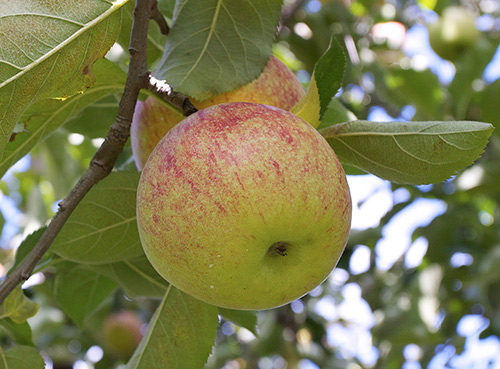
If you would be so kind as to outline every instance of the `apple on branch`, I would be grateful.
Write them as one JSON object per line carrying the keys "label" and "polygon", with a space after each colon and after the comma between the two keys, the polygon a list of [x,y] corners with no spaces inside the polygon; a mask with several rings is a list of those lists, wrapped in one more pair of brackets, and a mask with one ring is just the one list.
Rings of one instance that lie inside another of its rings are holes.
{"label": "apple on branch", "polygon": [[[191,99],[192,103],[200,110],[210,106],[223,103],[240,101],[245,102],[251,102],[269,105],[289,110],[296,104],[305,93],[301,84],[293,72],[276,57],[272,56],[264,70],[256,80],[235,90],[217,96],[201,102]],[[141,171],[150,154],[156,145],[167,132],[184,118],[181,114],[171,109],[155,97],[148,97],[144,102],[138,101],[136,106],[131,129],[131,142],[133,153],[137,168]]]}
{"label": "apple on branch", "polygon": [[188,117],[170,131],[154,149],[142,172],[137,195],[137,218],[141,242],[151,263],[164,278],[182,291],[213,305],[236,309],[268,309],[288,303],[304,295],[326,279],[337,263],[344,249],[350,229],[351,215],[351,198],[344,171],[335,153],[322,136],[308,123],[291,113],[275,107],[251,103],[234,102],[209,107]]}

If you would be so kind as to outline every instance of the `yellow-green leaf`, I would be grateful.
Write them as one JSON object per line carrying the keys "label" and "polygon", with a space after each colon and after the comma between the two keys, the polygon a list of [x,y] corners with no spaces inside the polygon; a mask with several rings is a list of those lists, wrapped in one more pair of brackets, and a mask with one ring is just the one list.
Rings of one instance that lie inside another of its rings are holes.
{"label": "yellow-green leaf", "polygon": [[14,322],[20,324],[26,322],[27,319],[35,315],[38,311],[39,305],[26,297],[23,292],[20,285],[14,289],[6,299],[0,308],[0,318],[8,317]]}
{"label": "yellow-green leaf", "polygon": [[320,121],[320,98],[315,77],[314,79],[314,73],[309,84],[307,92],[295,106],[289,111],[303,119],[310,124],[315,128],[319,127]]}

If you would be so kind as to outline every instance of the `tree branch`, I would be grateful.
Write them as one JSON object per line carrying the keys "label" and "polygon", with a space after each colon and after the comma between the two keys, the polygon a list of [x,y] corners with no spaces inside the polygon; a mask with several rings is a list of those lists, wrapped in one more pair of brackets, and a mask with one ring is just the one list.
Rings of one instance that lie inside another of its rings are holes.
{"label": "tree branch", "polygon": [[163,80],[159,80],[154,77],[150,74],[147,89],[154,93],[163,99],[175,106],[179,108],[184,116],[188,116],[196,112],[197,108],[192,104],[188,97],[178,92],[173,91],[171,87]]}
{"label": "tree branch", "polygon": [[163,15],[159,9],[158,6],[157,1],[155,0],[152,5],[150,17],[153,20],[158,24],[160,31],[162,34],[167,35],[169,32],[169,27]]}
{"label": "tree branch", "polygon": [[130,127],[138,95],[141,88],[146,88],[148,84],[148,75],[146,53],[148,27],[154,0],[137,0],[134,12],[134,19],[131,34],[129,50],[130,54],[130,66],[123,94],[119,106],[119,114],[110,129],[105,140],[92,159],[88,168],[68,195],[59,205],[59,210],[34,248],[15,270],[10,273],[0,287],[0,305],[15,288],[18,284],[29,278],[35,266],[46,252],[74,209],[94,185],[110,173],[130,134]]}

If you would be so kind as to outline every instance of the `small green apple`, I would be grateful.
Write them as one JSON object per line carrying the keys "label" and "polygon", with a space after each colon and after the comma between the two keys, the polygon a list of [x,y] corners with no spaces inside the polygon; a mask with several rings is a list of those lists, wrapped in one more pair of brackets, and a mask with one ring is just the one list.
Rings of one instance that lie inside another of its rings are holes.
{"label": "small green apple", "polygon": [[351,198],[344,171],[332,148],[316,130],[302,119],[282,109],[253,103],[234,102],[212,106],[188,117],[170,131],[154,149],[142,172],[137,195],[137,218],[140,237],[147,257],[160,275],[182,291],[213,305],[236,309],[265,309],[280,306],[303,296],[327,278],[343,252],[350,229],[351,213]]}
{"label": "small green apple", "polygon": [[[261,75],[254,81],[237,89],[201,102],[191,99],[194,105],[200,110],[213,105],[234,101],[251,102],[274,106],[287,110],[291,109],[305,93],[301,84],[293,72],[277,58],[272,56]],[[144,102],[138,101],[136,107],[131,128],[131,143],[135,161],[139,170],[141,170],[150,154],[156,145],[167,132],[185,117],[169,108],[155,97],[148,97]]]}
{"label": "small green apple", "polygon": [[120,358],[128,358],[132,355],[142,339],[141,327],[143,323],[142,319],[133,311],[127,310],[123,310],[111,314],[105,318],[102,328],[102,334],[105,348],[110,350],[112,354]]}
{"label": "small green apple", "polygon": [[428,25],[429,37],[429,42],[433,50],[441,57],[448,60],[455,60],[468,47],[474,44],[478,38],[480,33],[475,26],[475,18],[468,10],[462,7],[454,6],[450,6],[444,10],[442,16],[434,23]]}

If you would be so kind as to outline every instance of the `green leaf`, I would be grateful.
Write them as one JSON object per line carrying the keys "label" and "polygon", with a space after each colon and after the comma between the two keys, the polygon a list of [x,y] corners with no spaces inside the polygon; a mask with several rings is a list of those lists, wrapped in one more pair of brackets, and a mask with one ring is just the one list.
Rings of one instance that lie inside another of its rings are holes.
{"label": "green leaf", "polygon": [[0,318],[4,318],[8,317],[15,323],[20,324],[25,323],[27,319],[34,316],[38,311],[39,305],[27,298],[24,294],[22,289],[19,284],[8,296],[0,307]]}
{"label": "green leaf", "polygon": [[146,333],[139,346],[127,365],[125,369],[134,369],[167,368],[172,369],[203,368],[214,344],[218,322],[218,309],[192,297],[170,286],[150,322]]}
{"label": "green leaf", "polygon": [[14,322],[8,318],[0,319],[0,327],[3,328],[6,333],[10,338],[12,340],[16,343],[20,345],[24,345],[33,346],[32,337],[32,333],[30,325],[26,322],[18,324]]}
{"label": "green leaf", "polygon": [[437,183],[445,180],[474,162],[483,151],[493,130],[493,125],[485,123],[465,121],[433,122],[397,122],[379,123],[364,121],[355,121],[335,125],[319,131],[332,147],[342,163],[354,166],[387,180],[398,183],[417,184]]}
{"label": "green leaf", "polygon": [[319,93],[320,99],[320,115],[322,118],[330,102],[341,86],[346,64],[346,60],[343,49],[337,40],[332,36],[329,47],[317,62],[314,69],[313,75],[315,79]]}
{"label": "green leaf", "polygon": [[443,113],[443,105],[445,94],[444,90],[435,74],[428,70],[422,71],[416,71],[412,69],[392,69],[385,74],[385,86],[389,89],[391,97],[394,101],[403,104],[411,104],[416,108],[418,117],[414,119],[423,119],[427,120],[442,119]]}
{"label": "green leaf", "polygon": [[[13,135],[10,142],[6,145],[4,155],[0,162],[0,177],[4,174],[9,168],[55,130],[88,106],[108,95],[123,91],[126,75],[118,66],[103,58],[94,65],[94,72],[97,82],[83,94],[78,94],[65,100],[57,99],[49,99],[43,100],[31,106],[23,115],[20,121],[22,128],[19,132]],[[107,120],[101,116],[95,116],[94,121],[86,122],[80,119],[78,123],[84,125],[97,125],[107,132],[113,120]]]}
{"label": "green leaf", "polygon": [[252,332],[255,336],[259,336],[258,331],[257,323],[258,317],[256,311],[249,311],[228,309],[219,307],[219,313],[224,319],[229,321]]}
{"label": "green leaf", "polygon": [[[479,107],[480,115],[480,119],[486,121],[490,122],[496,126],[494,127],[500,127],[500,115],[498,111],[499,106],[500,90],[500,79],[497,79],[496,81],[486,86],[484,90],[480,91],[475,98],[476,102]],[[496,129],[496,135],[500,135],[500,130]]]}
{"label": "green leaf", "polygon": [[140,172],[114,172],[93,187],[71,215],[52,245],[52,250],[57,254],[69,260],[79,263],[99,264],[115,262],[130,259],[142,255],[143,251],[138,234],[136,219],[136,193]]}
{"label": "green leaf", "polygon": [[316,128],[320,129],[325,128],[338,123],[342,123],[357,120],[357,117],[349,110],[337,99],[333,98],[330,102],[323,116],[320,125]]}
{"label": "green leaf", "polygon": [[487,39],[481,37],[472,47],[467,49],[455,63],[456,71],[455,77],[450,84],[448,89],[450,94],[453,98],[456,112],[456,117],[464,117],[469,106],[469,103],[473,93],[472,85],[475,79],[480,80],[485,68],[491,61],[498,47],[498,42],[491,42]]}
{"label": "green leaf", "polygon": [[257,78],[264,68],[272,52],[272,42],[275,36],[281,9],[282,0],[242,0],[238,1],[222,0],[181,0],[176,2],[174,13],[174,23],[167,38],[164,54],[155,73],[157,78],[164,79],[175,89],[198,100],[203,100],[222,93],[233,90]]}
{"label": "green leaf", "polygon": [[43,369],[45,365],[44,361],[39,352],[35,348],[27,346],[16,346],[7,351],[4,352],[0,346],[0,369]]}
{"label": "green leaf", "polygon": [[26,109],[38,101],[53,97],[66,98],[86,89],[94,83],[93,64],[104,55],[112,45],[119,34],[121,18],[119,10],[125,1],[107,2],[99,0],[90,0],[80,3],[74,3],[69,12],[67,2],[63,0],[54,0],[49,2],[19,1],[3,2],[0,6],[0,27],[2,34],[0,45],[2,52],[0,59],[0,105],[3,110],[0,121],[0,158],[16,124]]}
{"label": "green leaf", "polygon": [[55,297],[57,302],[64,312],[81,328],[89,316],[98,309],[105,300],[117,287],[116,283],[108,278],[89,271],[81,267],[77,267],[66,271],[58,271],[55,281]]}
{"label": "green leaf", "polygon": [[[81,134],[89,138],[104,138],[109,130],[110,126],[114,121],[119,112],[119,102],[120,98],[117,93],[106,97],[88,106],[79,114],[75,116],[64,125],[64,129],[70,132]],[[89,92],[93,89],[91,88]]]}
{"label": "green leaf", "polygon": [[[16,250],[15,261],[13,266],[9,269],[9,273],[16,269],[28,254],[29,254],[45,231],[46,227],[42,227],[26,237]],[[46,254],[44,257],[48,257]]]}
{"label": "green leaf", "polygon": [[173,17],[173,13],[175,5],[176,0],[158,0],[158,7],[164,16],[171,19]]}
{"label": "green leaf", "polygon": [[123,289],[125,293],[129,298],[146,297],[162,297],[169,285],[167,281],[157,273],[144,254],[141,257],[126,261],[107,264],[91,265],[85,265],[85,268],[110,278],[119,284]]}
{"label": "green leaf", "polygon": [[327,110],[330,102],[341,86],[343,76],[346,62],[345,56],[341,46],[332,35],[329,47],[315,65],[309,86],[306,94],[290,111],[308,122],[316,128],[320,125],[320,121]]}

